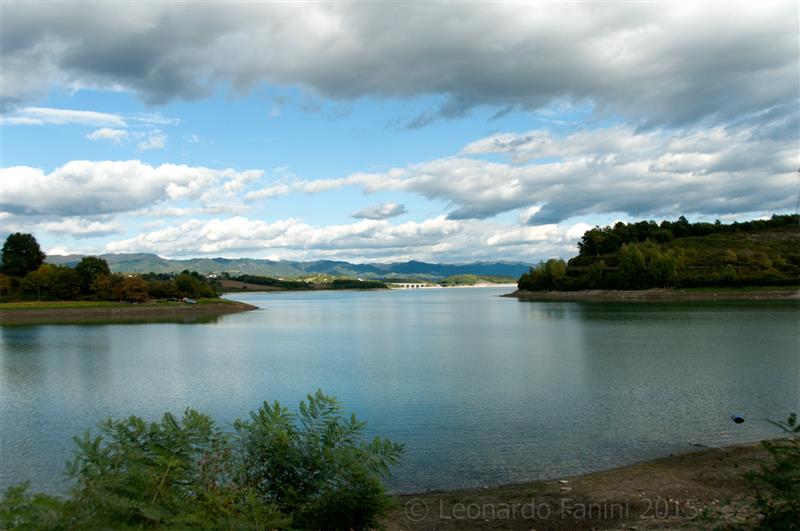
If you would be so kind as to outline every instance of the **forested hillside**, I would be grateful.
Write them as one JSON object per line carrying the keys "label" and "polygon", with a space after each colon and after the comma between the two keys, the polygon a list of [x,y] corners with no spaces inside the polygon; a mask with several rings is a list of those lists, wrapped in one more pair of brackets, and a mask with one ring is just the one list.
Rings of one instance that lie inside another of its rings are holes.
{"label": "forested hillside", "polygon": [[643,289],[661,287],[692,287],[795,286],[800,285],[800,215],[773,215],[770,219],[728,224],[719,223],[690,223],[684,216],[673,222],[664,221],[659,224],[649,221],[594,228],[585,233],[578,244],[580,254],[566,262],[556,258],[541,263],[522,276],[518,283],[519,289],[532,291],[551,290],[614,289]]}

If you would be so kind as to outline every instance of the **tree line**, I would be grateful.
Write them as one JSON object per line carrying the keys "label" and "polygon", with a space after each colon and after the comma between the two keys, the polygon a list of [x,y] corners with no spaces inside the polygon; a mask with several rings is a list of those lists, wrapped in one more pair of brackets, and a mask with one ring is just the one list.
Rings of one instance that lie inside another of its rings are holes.
{"label": "tree line", "polygon": [[631,223],[617,222],[614,226],[595,227],[585,232],[578,244],[579,256],[596,256],[618,252],[624,244],[644,242],[648,240],[659,243],[667,243],[676,238],[682,238],[690,236],[706,236],[712,234],[728,234],[762,232],[771,229],[787,227],[797,227],[800,222],[800,213],[789,215],[773,215],[769,220],[755,220],[725,224],[717,220],[713,223],[701,222],[691,223],[683,215],[673,222],[665,220],[658,224],[654,220]]}
{"label": "tree line", "polygon": [[329,282],[322,282],[314,283],[303,281],[283,280],[270,277],[246,274],[236,276],[235,277],[223,272],[222,277],[228,279],[245,283],[273,287],[288,290],[302,291],[324,289],[336,290],[369,289],[385,289],[389,287],[383,282],[374,280],[340,279],[333,279]]}
{"label": "tree line", "polygon": [[145,275],[125,275],[111,272],[105,259],[92,256],[83,258],[73,267],[45,263],[46,256],[32,234],[15,233],[8,236],[2,249],[2,264],[0,268],[0,299],[4,302],[38,300],[76,300],[121,301],[132,303],[144,302],[152,298],[158,299],[212,297],[218,296],[216,287],[204,277],[196,272],[184,271],[176,276],[151,274]]}
{"label": "tree line", "polygon": [[519,278],[518,287],[523,290],[534,291],[552,290],[567,291],[590,289],[620,289],[624,290],[658,288],[697,287],[794,286],[800,285],[800,214],[774,215],[771,219],[728,224],[716,223],[689,223],[683,215],[676,221],[623,223],[587,230],[578,244],[579,255],[567,261],[556,258],[541,262]]}

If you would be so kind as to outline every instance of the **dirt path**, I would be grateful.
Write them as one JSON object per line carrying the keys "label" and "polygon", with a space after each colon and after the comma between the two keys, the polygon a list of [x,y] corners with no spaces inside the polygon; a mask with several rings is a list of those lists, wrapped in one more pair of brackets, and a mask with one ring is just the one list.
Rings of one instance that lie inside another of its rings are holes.
{"label": "dirt path", "polygon": [[744,471],[755,467],[758,460],[767,456],[760,444],[705,450],[655,460],[607,471],[555,480],[474,490],[402,495],[397,497],[399,507],[388,520],[388,530],[515,529],[557,530],[606,529],[709,529],[725,522],[731,523],[747,513],[748,488],[741,476]]}

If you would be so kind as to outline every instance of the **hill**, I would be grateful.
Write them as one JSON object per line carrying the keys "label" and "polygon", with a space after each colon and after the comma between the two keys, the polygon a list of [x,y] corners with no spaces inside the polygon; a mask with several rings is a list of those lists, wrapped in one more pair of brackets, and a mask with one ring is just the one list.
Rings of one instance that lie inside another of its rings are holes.
{"label": "hill", "polygon": [[[153,254],[105,254],[99,256],[107,261],[111,271],[123,273],[175,273],[188,270],[205,274],[226,272],[232,275],[253,275],[286,278],[299,278],[317,275],[388,280],[413,277],[418,279],[437,280],[458,275],[496,276],[517,278],[529,268],[527,264],[502,262],[478,262],[466,264],[439,264],[414,261],[380,264],[356,264],[344,261],[334,261],[324,260],[307,262],[245,258],[197,258],[181,260],[166,259]],[[73,266],[82,259],[84,255],[54,255],[47,258],[50,263]]]}
{"label": "hill", "polygon": [[445,278],[438,282],[443,286],[471,286],[483,284],[514,284],[516,280],[512,277],[504,276],[482,276],[470,274],[464,274],[460,275],[456,275]]}
{"label": "hill", "polygon": [[579,243],[579,255],[567,261],[552,259],[542,263],[521,276],[518,285],[521,290],[532,291],[556,290],[560,291],[591,290],[634,290],[654,288],[697,287],[800,286],[800,215],[774,215],[771,219],[728,224],[690,223],[683,217],[673,222],[665,221],[660,224],[650,221],[627,224],[621,222],[611,227],[596,227],[586,232]]}

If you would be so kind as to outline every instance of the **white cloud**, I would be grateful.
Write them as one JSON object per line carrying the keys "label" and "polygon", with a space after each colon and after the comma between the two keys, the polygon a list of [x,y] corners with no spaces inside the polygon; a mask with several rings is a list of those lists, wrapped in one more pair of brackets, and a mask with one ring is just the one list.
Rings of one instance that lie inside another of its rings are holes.
{"label": "white cloud", "polygon": [[17,214],[40,215],[80,216],[135,211],[168,200],[181,200],[198,201],[207,206],[223,200],[231,207],[230,192],[224,189],[231,182],[234,189],[243,181],[248,182],[262,173],[258,170],[239,172],[231,168],[222,170],[171,164],[164,164],[154,167],[137,160],[123,161],[72,161],[56,169],[49,174],[38,168],[23,166],[0,169],[0,180],[3,186],[3,209]]}
{"label": "white cloud", "polygon": [[363,219],[373,219],[378,220],[392,218],[406,213],[407,211],[404,205],[390,202],[385,202],[379,204],[370,206],[360,211],[353,213],[351,217]]}
{"label": "white cloud", "polygon": [[166,218],[186,218],[224,214],[242,214],[246,209],[244,206],[235,202],[224,202],[222,203],[193,207],[158,206],[145,208],[128,213],[132,216],[160,220]]}
{"label": "white cloud", "polygon": [[131,239],[109,243],[106,249],[110,252],[153,252],[165,255],[212,254],[240,251],[264,251],[271,249],[307,250],[364,249],[393,249],[416,246],[437,241],[458,230],[460,223],[440,217],[419,222],[408,222],[393,226],[388,221],[364,220],[351,224],[313,227],[297,219],[287,219],[270,223],[238,216],[232,218],[203,221],[194,219],[179,225],[141,235]]}
{"label": "white cloud", "polygon": [[146,133],[145,138],[138,143],[138,149],[143,150],[162,149],[166,147],[167,139],[167,135],[160,130],[153,130]]}
{"label": "white cloud", "polygon": [[249,184],[263,177],[264,173],[262,170],[248,170],[240,172],[233,172],[233,174],[228,176],[228,180],[224,183],[223,188],[227,193],[234,194],[241,191]]}
{"label": "white cloud", "polygon": [[83,251],[71,250],[62,246],[48,247],[45,252],[47,256],[65,256],[81,254],[90,254]]}
{"label": "white cloud", "polygon": [[298,219],[287,219],[269,222],[237,216],[207,220],[192,219],[181,224],[141,234],[133,238],[111,242],[106,245],[106,252],[148,252],[170,257],[187,256],[249,256],[304,260],[325,258],[361,261],[397,261],[419,259],[450,262],[479,260],[514,259],[533,261],[553,256],[567,256],[575,254],[578,226],[552,225],[537,227],[519,227],[472,221],[454,221],[441,216],[421,221],[393,224],[385,220],[364,220],[344,225],[312,226]]}
{"label": "white cloud", "polygon": [[[302,182],[295,186],[310,194],[345,186],[358,186],[368,193],[393,190],[417,193],[431,199],[445,200],[453,207],[449,215],[453,219],[487,218],[508,211],[523,209],[522,217],[531,223],[546,224],[576,216],[609,213],[627,213],[633,217],[690,214],[719,215],[768,210],[777,211],[788,209],[794,205],[798,183],[797,168],[800,162],[796,137],[780,135],[786,119],[782,118],[766,124],[681,131],[661,130],[639,131],[629,126],[618,126],[590,131],[580,131],[560,138],[546,131],[531,131],[524,133],[502,133],[468,144],[460,155],[393,169],[382,173],[356,173],[343,178]],[[497,153],[508,158],[510,162],[496,162],[470,157]]]}
{"label": "white cloud", "polygon": [[77,238],[88,238],[113,235],[123,233],[123,229],[117,222],[111,222],[71,218],[67,218],[60,221],[54,221],[41,223],[35,226],[37,229],[41,229],[56,235],[68,235]]}
{"label": "white cloud", "polygon": [[292,185],[285,183],[280,182],[246,193],[245,196],[245,201],[254,201],[262,199],[278,197],[289,194],[292,190]]}
{"label": "white cloud", "polygon": [[102,128],[85,135],[88,140],[109,140],[117,144],[128,137],[128,133],[125,129]]}
{"label": "white cloud", "polygon": [[7,116],[3,116],[2,121],[6,124],[29,125],[60,124],[75,124],[91,126],[102,126],[127,127],[126,121],[120,115],[94,111],[36,107],[24,107]]}
{"label": "white cloud", "polygon": [[40,216],[26,216],[3,211],[0,215],[0,229],[3,233],[18,232],[35,233],[37,237],[44,233],[56,236],[60,240],[65,236],[81,239],[107,236],[124,233],[123,227],[110,216],[106,215],[87,217],[62,217],[50,215]]}
{"label": "white cloud", "polygon": [[462,4],[455,8],[449,4],[279,3],[201,4],[147,3],[130,10],[103,3],[84,5],[18,2],[4,6],[3,60],[6,102],[16,103],[38,96],[54,85],[135,91],[149,103],[206,97],[218,82],[228,82],[234,91],[244,91],[260,82],[304,87],[317,96],[343,100],[441,95],[444,105],[411,121],[416,126],[438,117],[458,117],[478,104],[502,108],[540,109],[556,101],[590,102],[602,113],[618,113],[637,124],[679,126],[704,122],[720,123],[753,112],[796,101],[800,88],[797,37],[798,3],[758,2],[731,5],[714,2],[645,4],[628,3]]}
{"label": "white cloud", "polygon": [[490,235],[487,240],[487,245],[495,247],[511,246],[545,242],[559,238],[562,234],[557,225],[553,224],[519,227],[508,228],[510,230],[498,231]]}
{"label": "white cloud", "polygon": [[166,117],[159,113],[140,113],[142,112],[129,116],[129,120],[155,126],[156,125],[178,125],[182,122],[179,118],[171,117]]}
{"label": "white cloud", "polygon": [[587,223],[579,222],[569,227],[565,234],[567,239],[576,241],[580,240],[584,233],[589,230],[593,228],[593,226]]}

